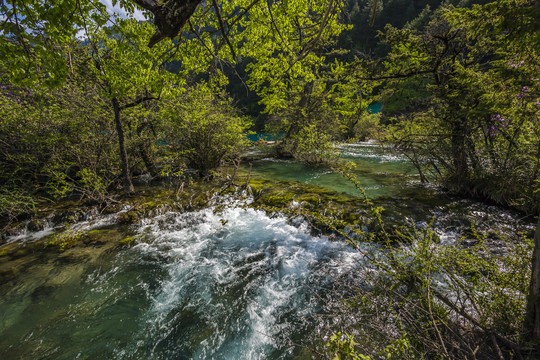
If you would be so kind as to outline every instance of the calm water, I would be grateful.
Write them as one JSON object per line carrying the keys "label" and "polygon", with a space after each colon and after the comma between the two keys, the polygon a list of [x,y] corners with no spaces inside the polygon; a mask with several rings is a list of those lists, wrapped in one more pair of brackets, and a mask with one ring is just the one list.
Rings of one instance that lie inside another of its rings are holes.
{"label": "calm water", "polygon": [[[348,292],[348,284],[359,279],[352,274],[362,269],[362,256],[340,242],[330,241],[325,236],[312,236],[304,223],[291,224],[283,217],[270,217],[263,212],[241,207],[239,203],[222,199],[227,205],[184,214],[170,213],[147,219],[129,229],[137,238],[134,246],[120,251],[99,247],[73,248],[58,256],[32,254],[23,265],[14,261],[17,275],[0,284],[0,359],[308,359],[313,354],[300,345],[321,345],[332,330],[339,330],[339,325],[325,317],[333,303]],[[512,233],[516,228],[528,230],[529,224],[513,212],[469,200],[451,198],[431,189],[421,187],[409,164],[401,158],[383,154],[373,143],[346,147],[345,155],[357,163],[357,173],[369,195],[388,208],[387,216],[407,218],[421,225],[432,218],[443,242],[455,242],[463,228],[474,222],[487,229],[491,228]],[[265,160],[254,163],[254,173],[273,179],[295,180],[352,194],[357,193],[350,184],[328,171],[291,162]],[[107,235],[121,239],[126,236],[126,229],[114,227],[106,220],[95,224],[89,223],[83,226],[109,229]]]}
{"label": "calm water", "polygon": [[[357,165],[354,171],[369,197],[374,198],[382,196],[396,196],[400,194],[412,184],[417,183],[417,175],[413,170],[413,166],[403,158],[395,155],[388,154],[376,144],[367,142],[345,146],[341,148],[343,159],[352,161]],[[292,180],[324,187],[335,191],[357,196],[358,192],[352,184],[340,175],[325,167],[314,167],[291,160],[285,160],[268,158],[253,163],[253,172],[266,178],[278,180]]]}

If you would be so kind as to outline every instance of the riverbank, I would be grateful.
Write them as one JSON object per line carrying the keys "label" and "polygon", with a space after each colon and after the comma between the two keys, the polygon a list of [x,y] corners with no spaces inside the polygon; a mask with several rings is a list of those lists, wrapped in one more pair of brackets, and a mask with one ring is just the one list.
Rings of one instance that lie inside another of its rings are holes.
{"label": "riverbank", "polygon": [[[375,227],[369,225],[372,220],[361,194],[350,181],[324,167],[314,167],[290,160],[277,159],[269,157],[269,148],[251,152],[240,166],[222,168],[218,177],[211,181],[196,180],[188,178],[170,179],[151,185],[142,179],[134,196],[122,197],[103,205],[89,204],[83,201],[68,200],[57,203],[44,202],[39,205],[34,215],[29,214],[20,220],[3,228],[0,238],[0,244],[8,245],[0,253],[16,253],[18,244],[32,243],[33,248],[63,249],[78,244],[76,236],[68,235],[73,224],[107,218],[106,223],[127,226],[135,224],[146,218],[170,211],[180,213],[199,210],[208,206],[211,199],[216,196],[229,195],[237,199],[251,198],[249,206],[269,212],[295,208],[305,210],[304,214],[311,212],[318,213],[343,224],[342,228],[357,226],[376,231]],[[535,218],[525,217],[517,211],[461,197],[453,197],[432,186],[421,184],[413,168],[404,159],[384,152],[376,143],[368,142],[342,146],[343,158],[356,164],[356,168],[352,170],[369,197],[375,201],[375,205],[385,209],[383,215],[390,231],[406,224],[425,227],[429,222],[437,230],[441,239],[458,238],[465,235],[473,225],[477,230],[494,233],[501,231],[509,237],[517,229],[531,236]],[[312,218],[312,228],[329,236],[333,231]],[[62,233],[66,233],[66,239],[62,239]]]}

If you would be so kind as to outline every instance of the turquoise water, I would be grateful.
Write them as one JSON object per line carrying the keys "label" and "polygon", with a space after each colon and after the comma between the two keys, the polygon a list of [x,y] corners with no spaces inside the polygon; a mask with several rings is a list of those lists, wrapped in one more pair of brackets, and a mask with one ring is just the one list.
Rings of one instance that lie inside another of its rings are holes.
{"label": "turquoise water", "polygon": [[[383,196],[398,196],[411,185],[418,183],[418,175],[413,171],[414,167],[402,157],[386,153],[381,147],[373,143],[367,142],[340,147],[342,158],[355,163],[356,167],[353,171],[369,198],[375,198]],[[325,167],[316,167],[290,160],[267,158],[253,163],[253,173],[266,178],[276,180],[288,180],[297,181],[307,184],[318,185],[342,193],[358,196],[359,192],[351,182],[333,171]]]}
{"label": "turquoise water", "polygon": [[372,104],[368,106],[367,111],[372,114],[376,114],[380,112],[382,110],[383,106],[383,104],[381,103],[372,103]]}
{"label": "turquoise water", "polygon": [[[120,250],[97,243],[59,253],[34,253],[13,260],[13,275],[0,274],[0,359],[311,359],[313,355],[308,349],[317,346],[320,351],[331,332],[341,329],[336,317],[329,316],[334,303],[349,293],[349,283],[361,280],[358,270],[363,269],[361,255],[339,241],[330,241],[326,236],[313,236],[303,222],[290,223],[286,218],[243,207],[241,203],[221,197],[207,209],[182,214],[171,212],[145,219],[128,228],[114,225],[114,218],[100,218],[76,226],[105,230],[106,236],[122,239],[127,235],[135,235],[134,246]],[[402,158],[387,154],[374,144],[365,143],[344,147],[344,156],[357,163],[356,173],[370,196],[388,209],[383,215],[421,224],[431,220],[443,243],[456,241],[464,228],[476,222],[477,228],[494,229],[509,233],[530,227],[517,213],[470,200],[449,197],[434,189],[422,187],[409,164]],[[296,180],[356,195],[354,187],[340,177],[321,168],[314,168],[293,162],[268,159],[252,163],[254,174],[273,179]]]}
{"label": "turquoise water", "polygon": [[[525,217],[518,212],[470,199],[452,196],[440,190],[433,184],[421,184],[419,176],[414,167],[407,159],[388,150],[373,142],[363,142],[355,144],[343,145],[339,147],[343,159],[354,162],[356,166],[353,172],[369,198],[378,206],[385,208],[383,214],[387,223],[399,225],[406,221],[423,227],[430,223],[443,241],[454,242],[460,238],[463,230],[474,225],[477,229],[487,231],[493,230],[502,232],[511,236],[515,235],[517,228],[531,234],[535,219]],[[325,167],[315,167],[289,160],[268,158],[252,163],[253,174],[269,179],[295,181],[318,186],[353,196],[362,195],[349,180]]]}
{"label": "turquoise water", "polygon": [[135,247],[119,252],[105,253],[93,260],[71,248],[73,261],[59,261],[53,258],[35,262],[14,281],[0,285],[0,358],[7,359],[260,359],[304,358],[303,349],[296,344],[310,344],[320,336],[316,314],[323,314],[349,270],[359,264],[359,255],[340,242],[331,242],[325,237],[312,237],[304,225],[293,226],[283,217],[268,217],[265,213],[251,209],[245,210],[232,204],[216,214],[213,208],[186,214],[170,213],[146,220],[134,228],[139,239]]}
{"label": "turquoise water", "polygon": [[253,141],[251,142],[256,142],[260,140],[269,141],[275,141],[285,136],[285,133],[273,134],[269,133],[265,133],[259,132],[261,133],[254,133],[247,136],[248,140]]}

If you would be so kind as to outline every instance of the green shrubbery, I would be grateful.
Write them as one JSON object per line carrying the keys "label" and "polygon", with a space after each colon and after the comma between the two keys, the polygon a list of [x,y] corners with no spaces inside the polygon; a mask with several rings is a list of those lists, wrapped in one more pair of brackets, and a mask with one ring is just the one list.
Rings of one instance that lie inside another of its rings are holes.
{"label": "green shrubbery", "polygon": [[387,79],[380,96],[394,116],[386,120],[394,123],[389,129],[389,141],[415,164],[423,180],[436,177],[449,189],[471,196],[486,198],[502,204],[513,206],[531,214],[540,212],[540,194],[534,191],[539,187],[536,181],[540,178],[540,82],[537,75],[540,71],[538,47],[538,27],[534,26],[540,13],[540,9],[532,2],[524,0],[514,1],[502,0],[470,8],[445,7],[437,11],[427,26],[420,31],[409,28],[398,29],[388,25],[380,38],[391,50],[379,76]]}
{"label": "green shrubbery", "polygon": [[305,209],[284,210],[294,216],[306,216],[309,222],[338,234],[363,255],[361,269],[356,270],[356,284],[349,290],[355,294],[342,301],[333,316],[342,316],[340,332],[329,339],[327,350],[336,359],[432,359],[436,358],[455,359],[509,358],[516,356],[535,358],[537,344],[527,342],[525,323],[531,273],[531,262],[534,242],[522,233],[510,239],[491,231],[484,233],[477,231],[473,225],[454,243],[442,243],[430,225],[419,227],[414,224],[405,224],[389,233],[381,214],[383,209],[374,205],[365,195],[355,178],[342,168],[340,172],[350,178],[364,196],[365,205],[371,210],[372,230],[362,229],[346,222]]}
{"label": "green shrubbery", "polygon": [[164,105],[162,112],[164,129],[168,142],[170,151],[177,153],[185,162],[188,167],[198,170],[203,177],[207,177],[212,170],[216,170],[225,159],[238,157],[241,151],[248,143],[245,133],[251,122],[245,117],[241,116],[231,104],[231,100],[223,94],[218,94],[203,86],[189,88],[179,97]]}
{"label": "green shrubbery", "polygon": [[293,138],[296,142],[296,150],[294,153],[294,157],[299,160],[311,164],[333,164],[340,156],[333,143],[332,143],[330,135],[318,130],[315,125],[309,125],[301,130],[298,135],[294,136]]}
{"label": "green shrubbery", "polygon": [[[526,238],[503,240],[504,255],[497,253],[488,245],[484,234],[474,233],[475,245],[467,246],[460,244],[441,244],[433,231],[429,228],[419,229],[411,226],[400,233],[403,242],[412,244],[384,249],[376,254],[369,254],[367,266],[376,269],[376,274],[366,272],[364,287],[357,289],[358,294],[346,301],[346,310],[361,314],[368,322],[350,323],[344,331],[354,335],[356,353],[367,355],[373,360],[383,356],[389,359],[449,358],[453,359],[474,358],[498,358],[500,352],[505,359],[518,352],[527,353],[529,348],[521,340],[530,274],[530,261],[532,250],[532,241]],[[396,347],[404,342],[406,347]]]}

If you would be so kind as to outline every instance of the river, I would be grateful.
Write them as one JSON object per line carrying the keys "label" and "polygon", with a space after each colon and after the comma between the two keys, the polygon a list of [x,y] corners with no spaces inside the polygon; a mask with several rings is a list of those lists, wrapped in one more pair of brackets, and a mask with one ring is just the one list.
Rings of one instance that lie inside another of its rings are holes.
{"label": "river", "polygon": [[[244,207],[246,203],[226,198],[216,198],[214,204],[202,210],[183,213],[170,212],[144,219],[128,229],[137,238],[131,247],[106,249],[100,248],[68,249],[60,256],[30,254],[31,260],[12,277],[0,284],[0,359],[308,359],[314,355],[310,349],[322,347],[332,331],[339,331],[339,322],[332,320],[332,304],[348,294],[362,269],[362,256],[340,241],[331,241],[325,236],[314,236],[305,223],[288,221],[286,217]],[[403,158],[385,154],[374,144],[363,143],[343,148],[344,156],[358,163],[356,172],[368,195],[389,210],[385,216],[412,221],[422,226],[431,221],[443,242],[456,242],[464,228],[475,222],[479,227],[513,234],[517,229],[528,231],[532,230],[532,220],[522,219],[519,213],[471,200],[451,197],[433,188],[421,185],[411,166]],[[311,167],[291,161],[268,159],[253,163],[253,175],[276,180],[293,180],[324,187],[351,195],[357,194],[357,190],[345,180],[325,169]],[[123,237],[126,229],[102,218],[78,224],[94,230],[108,230],[108,236]],[[15,241],[31,240],[31,232]]]}

